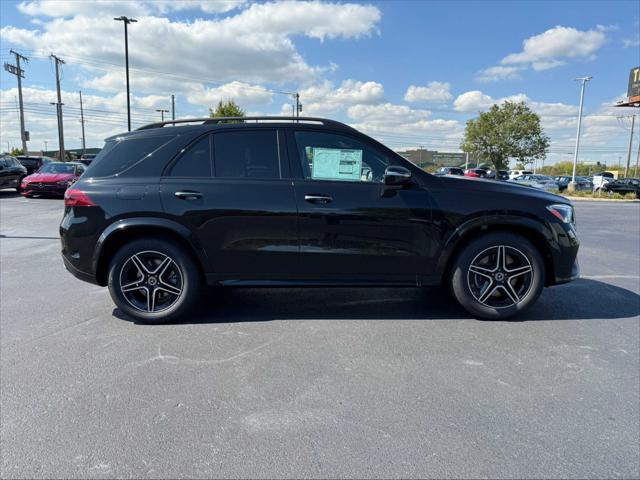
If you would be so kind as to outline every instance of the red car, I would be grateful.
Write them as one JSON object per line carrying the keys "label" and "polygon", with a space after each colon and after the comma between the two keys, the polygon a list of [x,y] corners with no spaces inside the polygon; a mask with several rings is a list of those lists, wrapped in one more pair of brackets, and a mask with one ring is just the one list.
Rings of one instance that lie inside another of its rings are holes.
{"label": "red car", "polygon": [[28,197],[35,195],[47,195],[63,197],[65,192],[69,186],[75,182],[85,170],[85,166],[80,163],[74,162],[51,162],[44,165],[35,173],[22,179],[21,192],[23,196]]}
{"label": "red car", "polygon": [[483,169],[476,168],[474,169],[466,169],[464,175],[468,177],[482,178],[486,177],[487,173],[487,171]]}

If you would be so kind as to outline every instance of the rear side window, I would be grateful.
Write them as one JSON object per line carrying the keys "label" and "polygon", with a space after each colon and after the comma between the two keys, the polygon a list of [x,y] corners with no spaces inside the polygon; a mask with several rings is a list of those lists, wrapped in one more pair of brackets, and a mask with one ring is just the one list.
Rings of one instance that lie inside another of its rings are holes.
{"label": "rear side window", "polygon": [[147,156],[151,154],[173,139],[175,136],[164,135],[160,136],[149,136],[109,140],[87,169],[86,177],[104,177],[118,174],[129,168]]}
{"label": "rear side window", "polygon": [[171,167],[168,173],[169,176],[186,177],[210,177],[212,173],[211,170],[211,160],[210,135],[205,135],[188,148]]}
{"label": "rear side window", "polygon": [[238,131],[222,132],[214,134],[214,176],[222,178],[245,178],[268,179],[280,179],[281,175],[278,145],[278,134],[276,130],[251,130],[249,131]]}

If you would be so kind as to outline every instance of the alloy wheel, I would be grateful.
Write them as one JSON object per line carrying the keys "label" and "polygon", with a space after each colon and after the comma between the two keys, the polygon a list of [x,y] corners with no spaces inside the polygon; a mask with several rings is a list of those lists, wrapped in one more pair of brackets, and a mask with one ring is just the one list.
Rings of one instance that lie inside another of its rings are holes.
{"label": "alloy wheel", "polygon": [[491,308],[507,308],[518,304],[526,297],[530,290],[533,282],[533,268],[527,256],[515,247],[499,245],[485,249],[474,258],[468,268],[467,279],[469,289],[476,301]]}
{"label": "alloy wheel", "polygon": [[143,251],[132,255],[124,262],[120,272],[120,291],[129,304],[137,310],[148,313],[156,313],[164,311],[176,303],[183,293],[184,284],[183,275],[177,263],[170,257],[165,254],[155,251]]}

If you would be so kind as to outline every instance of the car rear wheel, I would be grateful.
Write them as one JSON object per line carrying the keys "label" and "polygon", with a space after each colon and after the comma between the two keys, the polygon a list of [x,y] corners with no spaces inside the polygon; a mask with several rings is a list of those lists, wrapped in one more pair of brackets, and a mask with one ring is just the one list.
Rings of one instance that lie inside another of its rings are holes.
{"label": "car rear wheel", "polygon": [[500,320],[509,318],[521,313],[537,300],[544,286],[544,262],[537,248],[522,236],[507,232],[501,232],[484,235],[468,244],[459,254],[453,265],[451,279],[451,288],[454,295],[463,308],[478,318]]}
{"label": "car rear wheel", "polygon": [[161,238],[153,237],[147,239],[134,241],[122,247],[112,259],[109,270],[108,287],[113,300],[121,311],[138,321],[151,324],[165,323],[183,318],[195,304],[199,296],[201,283],[198,268],[189,254],[173,243]]}

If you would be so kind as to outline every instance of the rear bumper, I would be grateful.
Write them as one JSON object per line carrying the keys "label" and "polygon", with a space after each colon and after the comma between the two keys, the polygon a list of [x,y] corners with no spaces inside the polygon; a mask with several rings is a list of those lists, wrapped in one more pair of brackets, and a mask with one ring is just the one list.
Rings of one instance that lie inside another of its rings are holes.
{"label": "rear bumper", "polygon": [[79,270],[67,256],[63,252],[62,256],[64,265],[67,270],[73,275],[77,278],[83,281],[97,285],[98,283],[95,275],[84,271]]}

